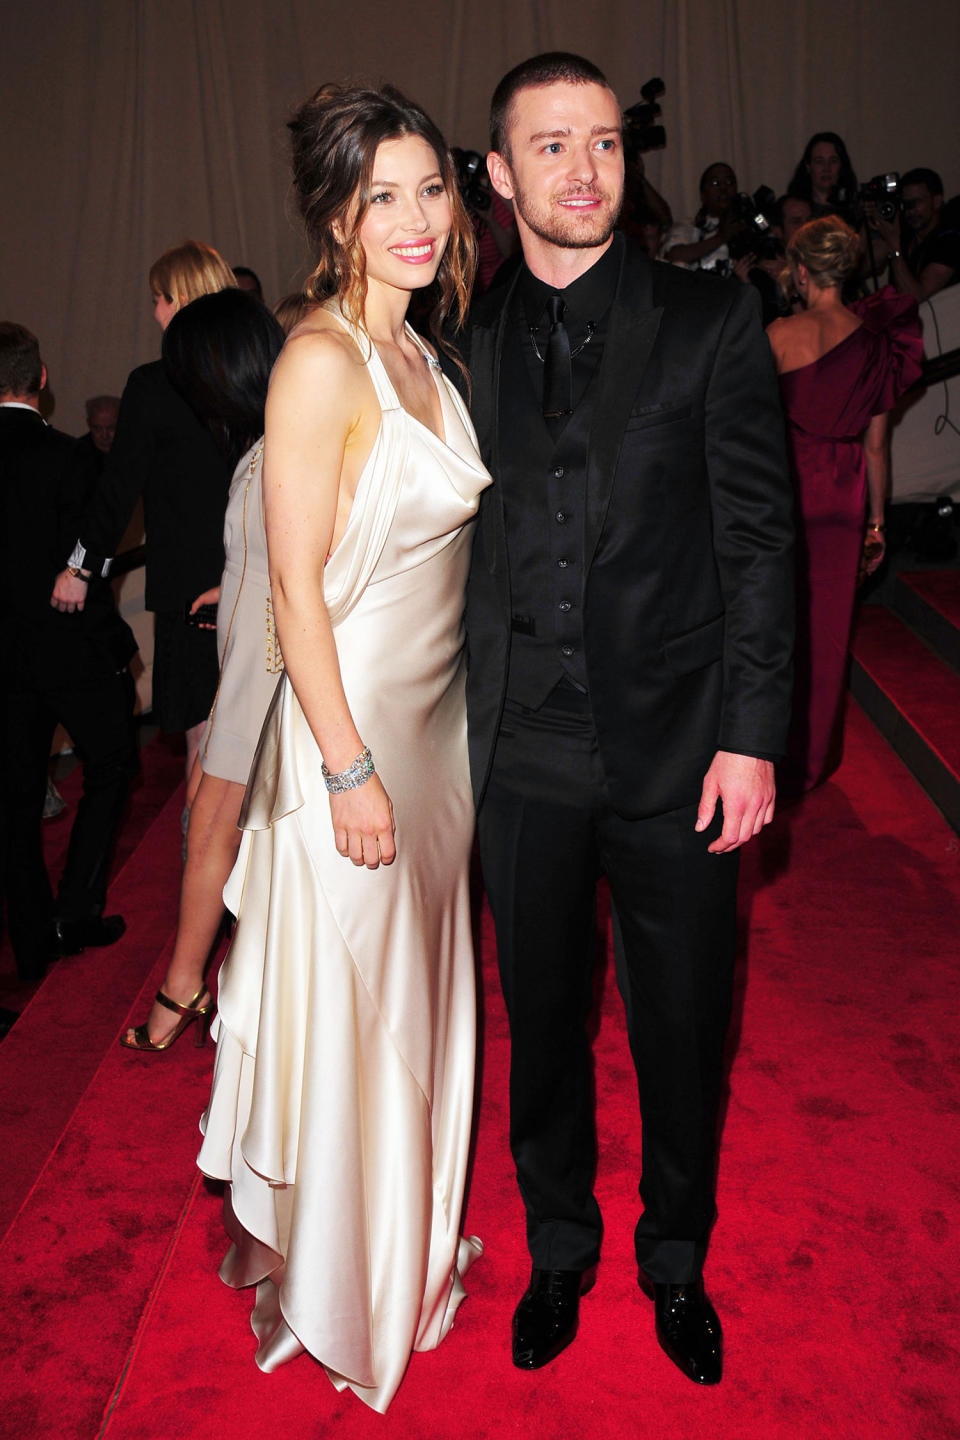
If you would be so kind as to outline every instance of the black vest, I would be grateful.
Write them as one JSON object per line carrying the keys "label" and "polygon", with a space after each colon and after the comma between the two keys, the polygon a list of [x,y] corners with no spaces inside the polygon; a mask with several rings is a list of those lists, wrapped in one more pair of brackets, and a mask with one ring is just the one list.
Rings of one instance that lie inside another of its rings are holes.
{"label": "black vest", "polygon": [[515,295],[504,338],[500,389],[501,433],[510,435],[510,444],[502,449],[499,478],[505,515],[512,602],[512,638],[507,698],[529,708],[538,708],[564,676],[584,693],[587,688],[583,643],[583,595],[588,441],[595,389],[592,383],[554,439],[541,413],[542,400],[524,356],[521,340],[522,306]]}

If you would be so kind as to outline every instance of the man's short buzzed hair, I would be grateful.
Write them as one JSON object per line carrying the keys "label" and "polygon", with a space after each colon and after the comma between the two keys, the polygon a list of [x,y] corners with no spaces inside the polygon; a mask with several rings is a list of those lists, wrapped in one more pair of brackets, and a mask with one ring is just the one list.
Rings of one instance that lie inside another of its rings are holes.
{"label": "man's short buzzed hair", "polygon": [[932,169],[924,167],[917,167],[903,174],[901,178],[901,190],[907,186],[924,185],[932,196],[943,196],[944,188],[942,179],[938,173]]}
{"label": "man's short buzzed hair", "polygon": [[25,327],[13,322],[0,322],[0,394],[31,397],[39,395],[43,376],[43,369],[37,337]]}
{"label": "man's short buzzed hair", "polygon": [[490,119],[490,137],[491,149],[509,160],[508,137],[510,107],[517,93],[528,88],[549,85],[561,81],[573,84],[596,84],[610,89],[609,83],[601,70],[591,62],[576,54],[565,52],[546,52],[525,61],[515,67],[500,80],[492,97]]}

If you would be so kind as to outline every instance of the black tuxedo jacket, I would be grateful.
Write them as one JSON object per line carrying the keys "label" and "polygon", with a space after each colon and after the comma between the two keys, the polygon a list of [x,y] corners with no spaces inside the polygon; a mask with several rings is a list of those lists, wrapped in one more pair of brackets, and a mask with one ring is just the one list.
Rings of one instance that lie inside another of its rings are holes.
{"label": "black tuxedo jacket", "polygon": [[[783,752],[789,715],[793,627],[792,502],[777,384],[753,288],[654,262],[627,243],[599,375],[593,380],[593,409],[587,461],[588,484],[583,605],[585,657],[591,705],[612,803],[627,818],[656,814],[698,801],[704,773],[717,749],[773,757]],[[468,674],[467,691],[472,779],[478,805],[487,783],[503,707],[511,636],[511,588],[501,496],[496,483],[482,497],[467,595]],[[474,310],[463,348],[472,378],[472,411],[483,455],[496,481],[500,458],[511,439],[499,426],[499,379],[505,320],[515,299],[512,289],[484,296]]]}
{"label": "black tuxedo jacket", "polygon": [[146,608],[178,613],[202,591],[219,584],[223,566],[223,526],[231,473],[208,430],[170,383],[160,360],[134,369],[124,388],[114,441],[92,503],[63,555],[67,557],[78,535],[94,563],[115,554],[139,498],[143,496],[146,537]]}
{"label": "black tuxedo jacket", "polygon": [[84,609],[69,615],[59,613],[49,603],[54,582],[74,544],[79,521],[96,479],[73,438],[45,425],[39,414],[29,409],[1,407],[0,414],[0,602],[2,660],[21,677],[25,668],[64,684],[82,683],[111,675],[126,665],[137,648],[131,631],[117,613],[110,584],[99,580],[90,581]]}

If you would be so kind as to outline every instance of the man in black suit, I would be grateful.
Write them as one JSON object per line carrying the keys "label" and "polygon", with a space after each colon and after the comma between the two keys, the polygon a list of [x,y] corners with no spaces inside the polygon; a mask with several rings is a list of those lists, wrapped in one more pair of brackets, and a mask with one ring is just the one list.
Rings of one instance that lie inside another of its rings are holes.
{"label": "man in black suit", "polygon": [[[48,960],[92,946],[115,943],[126,927],[121,916],[104,916],[109,860],[129,785],[138,763],[132,714],[133,688],[127,667],[137,647],[131,631],[118,615],[109,586],[95,576],[77,571],[88,597],[82,612],[59,615],[49,604],[50,590],[88,497],[89,469],[77,458],[76,441],[46,425],[39,413],[39,395],[47,380],[36,338],[22,326],[3,321],[0,325],[0,608],[0,658],[5,679],[2,718],[3,865],[8,927],[20,975],[25,981],[40,978]],[[73,828],[55,903],[43,858],[41,827],[51,740],[58,721],[69,731],[83,766],[83,792]]]}
{"label": "man in black suit", "polygon": [[702,1266],[714,1214],[715,1137],[734,960],[737,849],[774,816],[773,762],[783,749],[789,707],[792,634],[791,503],[774,371],[752,288],[654,263],[614,230],[623,189],[620,109],[601,72],[580,57],[554,54],[529,60],[505,77],[494,95],[488,165],[494,189],[514,203],[525,260],[510,288],[478,302],[467,338],[474,420],[496,485],[483,497],[468,592],[468,717],[484,877],[496,924],[499,962],[511,1028],[511,1144],[526,1210],[533,1278],[513,1317],[513,1359],[522,1369],[545,1365],[575,1336],[579,1298],[599,1257],[602,1221],[594,1195],[595,1141],[588,1037],[596,877],[607,875],[615,913],[618,972],[639,1086],[643,1130],[642,1211],[635,1238],[642,1285],[653,1290],[659,1343],[690,1379],[708,1385],[721,1376],[721,1326],[703,1288]]}

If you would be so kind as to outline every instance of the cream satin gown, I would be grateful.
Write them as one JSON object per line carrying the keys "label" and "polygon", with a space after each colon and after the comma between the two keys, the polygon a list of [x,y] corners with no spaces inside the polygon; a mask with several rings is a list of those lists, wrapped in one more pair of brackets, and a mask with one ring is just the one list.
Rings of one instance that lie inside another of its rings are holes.
{"label": "cream satin gown", "polygon": [[252,1324],[259,1341],[257,1363],[268,1372],[305,1349],[320,1361],[338,1389],[347,1386],[376,1411],[386,1410],[414,1349],[433,1349],[445,1335],[464,1294],[460,1276],[482,1247],[459,1233],[471,1125],[475,1051],[475,986],[468,887],[468,864],[474,825],[467,761],[462,617],[472,529],[481,490],[489,483],[463,402],[429,357],[441,400],[444,441],[403,410],[375,349],[366,363],[383,411],[379,434],[362,474],[344,537],[326,566],[324,584],[348,703],[395,808],[397,860],[374,871],[355,867],[336,852],[319,751],[290,684],[283,675],[267,717],[250,778],[239,856],[224,897],[239,923],[220,977],[216,1068],[198,1164],[207,1175],[228,1181],[225,1210],[232,1245],[219,1273],[230,1286],[258,1285]]}

